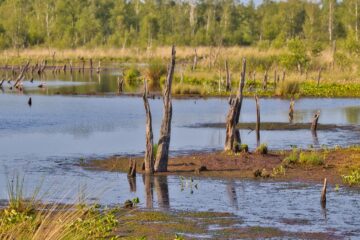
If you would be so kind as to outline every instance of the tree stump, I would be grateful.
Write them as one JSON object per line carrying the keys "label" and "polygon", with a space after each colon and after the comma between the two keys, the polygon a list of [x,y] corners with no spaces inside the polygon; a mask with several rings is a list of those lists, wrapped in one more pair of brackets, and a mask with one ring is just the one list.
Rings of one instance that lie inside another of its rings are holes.
{"label": "tree stump", "polygon": [[295,103],[293,98],[291,98],[290,103],[289,112],[288,117],[289,115],[289,121],[291,124],[293,120],[294,108]]}
{"label": "tree stump", "polygon": [[317,130],[318,120],[320,116],[320,111],[318,111],[318,112],[314,114],[311,126],[311,130],[312,132],[316,132]]}
{"label": "tree stump", "polygon": [[167,77],[165,83],[165,88],[163,94],[163,109],[164,107],[162,122],[160,132],[160,137],[158,143],[158,148],[156,156],[155,166],[154,167],[156,172],[166,172],[167,170],[170,141],[171,131],[172,108],[171,93],[171,89],[175,66],[175,54],[176,56],[175,46],[173,46],[172,49],[171,63],[169,67]]}
{"label": "tree stump", "polygon": [[136,163],[135,159],[130,159],[129,161],[129,165],[128,176],[131,177],[136,177]]}

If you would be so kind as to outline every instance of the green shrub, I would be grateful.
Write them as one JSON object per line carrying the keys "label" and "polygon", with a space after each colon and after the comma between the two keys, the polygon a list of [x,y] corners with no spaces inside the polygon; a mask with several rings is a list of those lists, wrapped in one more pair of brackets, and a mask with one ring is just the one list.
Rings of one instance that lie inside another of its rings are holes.
{"label": "green shrub", "polygon": [[278,85],[277,89],[276,90],[276,94],[279,96],[288,96],[298,94],[300,91],[300,86],[299,82],[295,81],[285,81]]}
{"label": "green shrub", "polygon": [[247,152],[245,153],[249,152],[249,148],[247,144],[241,144],[240,151],[243,152]]}
{"label": "green shrub", "polygon": [[314,151],[310,152],[301,152],[299,156],[299,163],[309,165],[323,165],[324,163],[324,157],[322,156],[318,153]]}
{"label": "green shrub", "polygon": [[299,154],[299,150],[297,148],[293,148],[292,152],[283,160],[283,164],[287,165],[290,164],[294,164],[298,163]]}
{"label": "green shrub", "polygon": [[268,152],[268,148],[267,144],[261,144],[260,146],[256,148],[256,152],[262,154],[267,154]]}
{"label": "green shrub", "polygon": [[166,74],[167,70],[166,65],[163,64],[161,60],[157,59],[155,59],[150,62],[148,67],[146,70],[145,74],[147,79],[149,79],[150,83],[150,84],[152,87],[156,86],[160,86],[160,79]]}
{"label": "green shrub", "polygon": [[140,72],[137,68],[133,67],[132,67],[128,69],[124,72],[124,80],[128,83],[134,82],[134,81],[138,80],[140,76]]}
{"label": "green shrub", "polygon": [[352,185],[359,185],[360,183],[360,169],[355,169],[357,170],[352,170],[350,174],[348,175],[343,175],[342,178],[343,182],[351,186]]}

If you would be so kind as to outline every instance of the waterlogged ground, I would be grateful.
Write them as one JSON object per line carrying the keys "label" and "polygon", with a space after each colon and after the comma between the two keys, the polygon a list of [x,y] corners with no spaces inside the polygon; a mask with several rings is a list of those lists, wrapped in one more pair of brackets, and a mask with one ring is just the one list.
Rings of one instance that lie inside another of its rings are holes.
{"label": "waterlogged ground", "polygon": [[[6,89],[4,94],[0,94],[0,199],[6,199],[6,182],[17,174],[25,177],[25,188],[29,194],[42,182],[42,196],[49,201],[73,202],[86,195],[91,201],[99,201],[103,204],[122,204],[125,200],[140,197],[140,207],[169,210],[232,212],[240,220],[239,227],[257,226],[274,227],[288,231],[325,232],[341,236],[359,236],[360,193],[358,189],[341,187],[339,191],[335,191],[333,185],[329,190],[327,208],[323,209],[319,202],[321,185],[311,184],[237,180],[231,181],[216,179],[182,179],[176,176],[161,177],[146,179],[139,175],[135,182],[129,181],[126,175],[118,173],[87,171],[77,166],[79,162],[95,157],[105,157],[117,154],[142,154],[144,147],[145,118],[142,99],[134,97],[46,96],[38,91],[52,95],[60,91],[81,93],[81,88],[88,87],[95,91],[105,86],[95,82],[69,81],[60,80],[49,83],[46,89],[30,88],[22,94]],[[333,124],[345,126],[354,126],[353,130],[341,129],[332,129],[318,132],[317,139],[306,129],[293,131],[275,130],[261,132],[261,141],[267,143],[270,149],[288,149],[292,146],[307,147],[308,145],[327,146],[360,144],[360,132],[356,129],[360,123],[360,99],[302,99],[296,101],[294,122],[303,123],[309,122],[314,112],[321,110],[320,124]],[[197,128],[192,127],[205,123],[223,123],[228,109],[227,99],[207,99],[173,100],[174,109],[171,148],[173,154],[185,152],[221,149],[225,138],[224,129],[203,127]],[[261,99],[261,119],[265,122],[287,122],[288,101],[279,99]],[[162,114],[162,103],[160,99],[150,100],[153,115],[154,133],[157,140]],[[254,122],[255,118],[254,103],[253,99],[245,99],[242,111],[241,122]],[[248,143],[252,150],[255,146],[255,135],[253,131],[245,129],[240,131],[243,142]],[[32,97],[32,108],[27,105],[28,97]],[[116,82],[108,80],[110,86],[116,86]]]}

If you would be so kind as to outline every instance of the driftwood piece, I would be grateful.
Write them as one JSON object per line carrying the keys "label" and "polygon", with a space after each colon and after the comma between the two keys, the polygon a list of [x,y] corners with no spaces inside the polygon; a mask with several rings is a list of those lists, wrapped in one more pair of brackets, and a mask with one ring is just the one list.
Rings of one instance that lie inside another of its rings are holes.
{"label": "driftwood piece", "polygon": [[164,106],[162,122],[160,132],[160,137],[158,143],[158,148],[156,156],[155,167],[154,167],[156,172],[166,172],[167,170],[170,141],[171,131],[172,107],[171,94],[171,90],[174,72],[175,66],[175,54],[176,56],[175,46],[173,46],[172,49],[171,63],[168,69],[167,77],[165,83],[165,88],[163,94],[163,108]]}
{"label": "driftwood piece", "polygon": [[321,199],[320,199],[322,207],[326,207],[326,200],[327,184],[327,179],[325,178],[323,183],[323,187],[321,193]]}
{"label": "driftwood piece", "polygon": [[312,132],[316,132],[317,130],[318,120],[320,116],[320,111],[318,111],[318,112],[314,114],[312,122],[311,129]]}
{"label": "driftwood piece", "polygon": [[227,92],[231,91],[231,79],[230,72],[228,64],[228,63],[227,59],[225,62],[226,78],[226,90]]}
{"label": "driftwood piece", "polygon": [[257,118],[256,121],[256,132],[257,146],[261,145],[260,144],[260,110],[259,99],[257,95],[255,95],[256,111]]}
{"label": "driftwood piece", "polygon": [[236,126],[238,124],[239,120],[242,103],[243,97],[243,90],[245,85],[246,65],[246,60],[247,59],[243,58],[241,78],[238,91],[236,97],[231,97],[229,101],[230,107],[226,120],[226,135],[224,151],[231,151],[236,152],[240,150],[240,142],[241,144],[240,134]]}
{"label": "driftwood piece", "polygon": [[154,172],[154,165],[153,144],[153,140],[152,121],[152,117],[151,112],[150,105],[148,101],[148,92],[146,80],[144,80],[144,89],[143,98],[146,115],[146,145],[144,162],[145,168],[145,172],[148,174],[153,174]]}
{"label": "driftwood piece", "polygon": [[294,98],[291,98],[290,102],[289,111],[289,115],[288,113],[289,118],[289,122],[292,122],[293,121],[294,109],[295,101],[294,103]]}
{"label": "driftwood piece", "polygon": [[128,176],[131,177],[136,177],[136,163],[135,159],[130,159],[129,161],[129,165]]}

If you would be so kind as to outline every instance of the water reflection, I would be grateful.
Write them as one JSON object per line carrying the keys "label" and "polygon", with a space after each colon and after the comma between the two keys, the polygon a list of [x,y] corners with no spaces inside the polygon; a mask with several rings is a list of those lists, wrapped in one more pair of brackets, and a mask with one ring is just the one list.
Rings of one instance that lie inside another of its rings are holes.
{"label": "water reflection", "polygon": [[157,194],[157,199],[159,208],[165,210],[170,208],[169,194],[168,181],[168,177],[166,176],[154,176],[153,178],[154,184],[154,188]]}
{"label": "water reflection", "polygon": [[236,190],[235,184],[233,180],[229,180],[227,183],[226,187],[229,200],[231,206],[236,210],[238,210],[238,200]]}
{"label": "water reflection", "polygon": [[153,203],[154,199],[153,194],[153,186],[154,188],[153,179],[154,177],[144,173],[143,178],[145,189],[146,207],[146,208],[150,208],[149,209],[153,208]]}
{"label": "water reflection", "polygon": [[344,113],[348,122],[351,124],[360,124],[360,109],[357,105],[356,107],[348,107],[344,108]]}
{"label": "water reflection", "polygon": [[127,177],[130,189],[130,192],[136,192],[136,177],[129,176]]}

